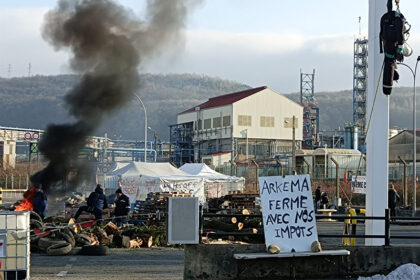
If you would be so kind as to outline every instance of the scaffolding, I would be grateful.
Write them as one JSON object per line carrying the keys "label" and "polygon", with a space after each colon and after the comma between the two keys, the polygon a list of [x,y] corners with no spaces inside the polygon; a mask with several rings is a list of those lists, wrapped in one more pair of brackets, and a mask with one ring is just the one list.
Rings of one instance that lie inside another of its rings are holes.
{"label": "scaffolding", "polygon": [[184,123],[180,124],[170,125],[170,162],[175,163],[178,167],[186,163],[190,163],[194,162],[194,152],[193,137],[194,135],[193,122]]}
{"label": "scaffolding", "polygon": [[314,88],[315,68],[312,74],[300,73],[300,104],[304,107],[303,114],[303,140],[302,147],[305,149],[313,149],[317,147],[317,137],[319,130],[319,109],[314,93]]}
{"label": "scaffolding", "polygon": [[359,128],[359,132],[360,134],[359,138],[361,143],[364,143],[363,139],[365,138],[366,112],[366,100],[367,86],[368,54],[368,40],[365,38],[357,38],[354,43],[354,58],[353,81],[353,124]]}

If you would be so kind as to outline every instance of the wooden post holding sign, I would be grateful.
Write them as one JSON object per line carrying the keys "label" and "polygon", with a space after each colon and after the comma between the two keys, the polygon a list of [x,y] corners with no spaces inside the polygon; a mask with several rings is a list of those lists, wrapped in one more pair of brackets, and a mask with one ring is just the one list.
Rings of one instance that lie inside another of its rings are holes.
{"label": "wooden post holding sign", "polygon": [[266,247],[273,245],[277,245],[281,252],[306,252],[311,251],[311,244],[318,239],[315,214],[312,196],[311,184],[309,175],[293,175],[284,177],[277,176],[265,177],[259,177],[259,184],[263,217],[264,230]]}

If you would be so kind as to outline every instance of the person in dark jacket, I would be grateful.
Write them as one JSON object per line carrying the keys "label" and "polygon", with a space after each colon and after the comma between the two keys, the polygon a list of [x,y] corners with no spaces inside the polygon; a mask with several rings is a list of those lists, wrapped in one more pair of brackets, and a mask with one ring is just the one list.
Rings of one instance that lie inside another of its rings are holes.
{"label": "person in dark jacket", "polygon": [[130,202],[128,197],[124,194],[123,194],[121,189],[117,189],[116,192],[115,208],[114,213],[115,219],[117,226],[121,226],[123,222],[125,222],[127,216],[130,210]]}
{"label": "person in dark jacket", "polygon": [[326,192],[322,192],[321,196],[320,205],[321,203],[321,208],[326,209],[328,208],[329,200]]}
{"label": "person in dark jacket", "polygon": [[47,198],[45,194],[41,188],[40,185],[36,185],[34,186],[35,190],[35,193],[32,199],[33,209],[33,211],[40,215],[42,219],[43,218],[46,216],[47,202]]}
{"label": "person in dark jacket", "polygon": [[395,209],[399,200],[400,197],[395,189],[393,184],[391,184],[389,189],[388,192],[388,207],[390,210],[391,217],[395,217],[396,216],[396,212]]}
{"label": "person in dark jacket", "polygon": [[316,209],[319,209],[320,205],[321,197],[321,188],[319,185],[315,191],[315,205]]}
{"label": "person in dark jacket", "polygon": [[103,210],[107,208],[108,206],[106,197],[100,184],[99,183],[96,187],[95,191],[90,194],[87,201],[87,205],[85,206],[81,206],[78,210],[74,217],[75,220],[77,220],[81,213],[84,211],[95,215],[95,219],[98,220],[102,220],[102,218]]}

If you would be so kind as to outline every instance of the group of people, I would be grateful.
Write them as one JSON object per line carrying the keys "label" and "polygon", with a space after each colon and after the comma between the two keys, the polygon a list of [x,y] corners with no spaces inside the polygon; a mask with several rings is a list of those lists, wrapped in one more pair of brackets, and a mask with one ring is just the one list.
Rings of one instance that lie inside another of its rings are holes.
{"label": "group of people", "polygon": [[[87,205],[81,206],[75,214],[74,219],[77,220],[83,211],[94,215],[96,220],[101,222],[103,218],[103,210],[108,208],[108,202],[101,185],[98,183],[95,189],[89,196],[87,200]],[[128,197],[122,193],[122,189],[117,189],[116,192],[115,207],[114,211],[113,216],[115,216],[115,223],[119,226],[124,222],[130,210],[130,202]]]}
{"label": "group of people", "polygon": [[326,192],[321,192],[321,186],[318,186],[316,190],[315,191],[315,201],[316,209],[324,209],[328,208],[329,200]]}
{"label": "group of people", "polygon": [[[390,210],[390,215],[392,216],[396,216],[396,207],[400,199],[400,198],[393,184],[390,184],[390,186],[388,190],[388,207]],[[318,186],[316,190],[315,191],[315,201],[316,209],[324,209],[328,207],[329,200],[327,195],[326,192],[321,192],[321,186]]]}

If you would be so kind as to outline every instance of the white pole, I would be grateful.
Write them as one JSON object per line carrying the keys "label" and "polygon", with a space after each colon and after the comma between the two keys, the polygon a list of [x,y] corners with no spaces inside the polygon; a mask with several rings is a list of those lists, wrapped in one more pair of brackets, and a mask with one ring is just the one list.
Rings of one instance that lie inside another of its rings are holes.
{"label": "white pole", "polygon": [[246,133],[246,159],[248,163],[249,154],[248,147],[249,147],[248,144],[248,129],[245,129]]}
{"label": "white pole", "polygon": [[413,176],[412,197],[412,217],[416,217],[416,186],[417,182],[416,171],[416,123],[416,76],[418,61],[417,59],[415,71],[413,75],[414,83],[413,104]]}
{"label": "white pole", "polygon": [[143,102],[137,94],[134,94],[134,96],[138,99],[142,106],[144,110],[145,119],[144,134],[144,162],[147,162],[147,126],[148,128],[147,121],[147,113],[146,108]]}
{"label": "white pole", "polygon": [[324,153],[325,151],[324,158],[324,180],[328,179],[327,178],[327,144],[324,144]]}
{"label": "white pole", "polygon": [[[367,165],[366,182],[367,186],[366,201],[366,216],[384,216],[388,203],[388,141],[389,119],[389,102],[388,97],[383,94],[382,87],[382,79],[380,75],[384,58],[384,55],[379,53],[379,43],[380,21],[383,14],[387,12],[387,0],[369,0],[369,34],[368,51],[369,55],[368,60],[368,80],[367,111],[368,121],[372,111],[371,122],[368,128],[366,141],[367,143]],[[384,220],[366,220],[365,234],[370,235],[384,235]],[[372,238],[367,238],[365,241],[366,245],[377,246],[384,245],[384,239]],[[378,90],[374,107],[373,106],[378,80],[380,84]]]}

